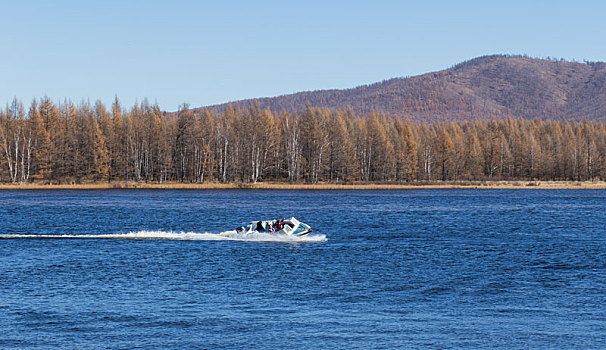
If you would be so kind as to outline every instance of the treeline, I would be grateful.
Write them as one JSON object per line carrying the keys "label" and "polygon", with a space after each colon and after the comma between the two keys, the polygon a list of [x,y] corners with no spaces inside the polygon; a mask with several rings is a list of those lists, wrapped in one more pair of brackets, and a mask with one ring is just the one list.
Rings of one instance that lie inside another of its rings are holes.
{"label": "treeline", "polygon": [[196,113],[185,106],[175,115],[166,115],[160,108],[145,101],[124,111],[117,98],[109,110],[100,102],[76,106],[70,102],[55,104],[47,97],[33,102],[27,109],[17,98],[0,112],[0,181],[7,183],[75,183],[109,181],[184,182],[256,182],[260,181],[319,182],[391,182],[471,180],[589,180],[606,178],[606,124],[586,122],[565,122],[549,120],[525,120],[483,121],[431,124],[418,124],[384,115],[359,117],[349,110],[307,109],[300,113],[273,114],[256,106],[243,110],[228,108],[221,115],[205,111]]}

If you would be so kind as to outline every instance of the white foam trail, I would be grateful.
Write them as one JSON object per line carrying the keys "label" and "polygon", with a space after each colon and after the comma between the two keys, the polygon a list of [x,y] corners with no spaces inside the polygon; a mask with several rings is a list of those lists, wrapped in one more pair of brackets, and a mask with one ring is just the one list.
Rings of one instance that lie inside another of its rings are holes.
{"label": "white foam trail", "polygon": [[275,235],[267,233],[253,233],[249,234],[232,231],[227,231],[219,233],[171,232],[173,231],[138,231],[121,234],[101,234],[79,235],[58,235],[10,234],[0,234],[0,239],[24,239],[28,238],[33,239],[127,239],[153,239],[176,240],[220,241],[238,241],[261,242],[282,242],[291,243],[314,242],[322,242],[327,241],[326,236],[315,234],[303,236]]}

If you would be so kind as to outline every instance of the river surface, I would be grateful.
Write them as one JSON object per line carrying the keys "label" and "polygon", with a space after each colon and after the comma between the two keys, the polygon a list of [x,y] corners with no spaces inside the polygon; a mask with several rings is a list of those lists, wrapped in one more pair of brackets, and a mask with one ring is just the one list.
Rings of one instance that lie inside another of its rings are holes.
{"label": "river surface", "polygon": [[[207,190],[104,190],[0,191],[0,349],[137,349],[378,349],[417,348],[606,348],[606,191],[600,190],[375,190],[371,191]],[[305,239],[286,239],[267,236],[226,238],[220,235],[248,221],[295,216],[315,228],[313,233]]]}

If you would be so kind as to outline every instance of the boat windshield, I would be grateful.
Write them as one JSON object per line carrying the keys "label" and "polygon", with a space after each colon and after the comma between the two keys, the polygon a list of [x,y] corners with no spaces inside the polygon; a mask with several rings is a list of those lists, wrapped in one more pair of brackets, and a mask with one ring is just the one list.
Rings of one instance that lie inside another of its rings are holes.
{"label": "boat windshield", "polygon": [[299,234],[308,231],[310,228],[310,226],[306,224],[302,223],[300,223],[300,224],[297,228],[293,233],[294,235]]}

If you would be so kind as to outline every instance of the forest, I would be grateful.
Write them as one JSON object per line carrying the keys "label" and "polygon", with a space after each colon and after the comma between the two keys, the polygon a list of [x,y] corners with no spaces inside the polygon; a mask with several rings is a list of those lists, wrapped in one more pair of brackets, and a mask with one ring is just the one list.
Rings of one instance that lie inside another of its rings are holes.
{"label": "forest", "polygon": [[86,102],[75,105],[71,102],[55,103],[47,97],[33,101],[28,108],[16,98],[0,111],[0,183],[72,184],[116,181],[163,182],[233,182],[252,183],[266,181],[302,183],[395,183],[482,180],[606,180],[606,125],[602,123],[514,119],[427,123],[413,123],[407,119],[379,113],[361,117],[350,110],[307,108],[300,112],[273,113],[256,105],[246,109],[228,107],[221,114],[206,110],[193,110],[184,105],[175,113],[168,114],[145,100],[127,109],[122,107],[117,97],[109,109],[99,101],[92,105]]}

